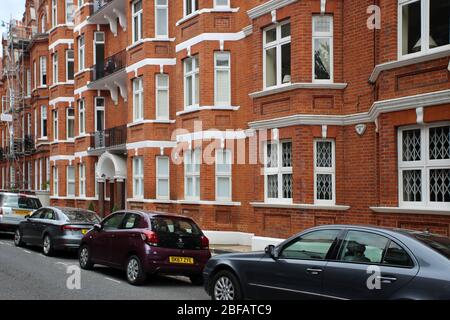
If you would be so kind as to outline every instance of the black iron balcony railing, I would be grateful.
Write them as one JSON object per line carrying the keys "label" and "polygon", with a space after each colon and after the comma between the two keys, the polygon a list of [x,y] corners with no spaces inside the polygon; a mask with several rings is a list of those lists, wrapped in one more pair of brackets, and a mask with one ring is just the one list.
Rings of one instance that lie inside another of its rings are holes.
{"label": "black iron balcony railing", "polygon": [[94,0],[93,13],[94,14],[100,10],[109,3],[113,1],[114,0]]}
{"label": "black iron balcony railing", "polygon": [[30,154],[34,152],[35,150],[34,136],[30,135],[25,135],[23,143],[24,153],[26,154]]}
{"label": "black iron balcony railing", "polygon": [[118,146],[126,144],[127,136],[127,125],[106,129],[102,131],[97,131],[94,135],[94,143],[96,149],[106,148]]}
{"label": "black iron balcony railing", "polygon": [[125,68],[126,66],[126,61],[127,53],[125,49],[105,59],[102,64],[97,64],[93,66],[93,73],[92,77],[94,81],[98,80],[114,73]]}

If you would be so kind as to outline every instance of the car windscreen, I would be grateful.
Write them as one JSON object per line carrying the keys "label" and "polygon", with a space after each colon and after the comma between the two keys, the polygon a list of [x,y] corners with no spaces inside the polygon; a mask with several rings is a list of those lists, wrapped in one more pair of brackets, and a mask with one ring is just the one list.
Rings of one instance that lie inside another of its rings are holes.
{"label": "car windscreen", "polygon": [[158,233],[163,233],[169,235],[171,234],[179,236],[180,235],[201,235],[201,232],[197,225],[192,221],[188,219],[173,217],[155,217],[151,220],[152,222],[152,230]]}
{"label": "car windscreen", "polygon": [[97,216],[94,212],[90,211],[80,210],[73,210],[63,209],[65,210],[61,210],[68,219],[70,222],[87,223],[91,223],[95,224],[96,223],[100,223],[101,220],[99,216]]}
{"label": "car windscreen", "polygon": [[3,206],[6,207],[25,209],[31,209],[33,210],[38,209],[42,207],[41,203],[39,199],[16,195],[8,195],[4,197]]}
{"label": "car windscreen", "polygon": [[421,234],[414,234],[414,237],[421,242],[435,250],[447,258],[450,259],[450,239],[448,238],[443,237],[435,235]]}

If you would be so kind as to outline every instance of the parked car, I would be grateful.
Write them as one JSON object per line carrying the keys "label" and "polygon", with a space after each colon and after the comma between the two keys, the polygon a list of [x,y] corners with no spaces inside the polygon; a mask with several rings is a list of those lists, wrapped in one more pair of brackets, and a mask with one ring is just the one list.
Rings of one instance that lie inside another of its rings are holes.
{"label": "parked car", "polygon": [[82,237],[97,223],[101,221],[100,217],[93,211],[67,207],[44,207],[37,210],[22,221],[15,232],[14,242],[16,246],[31,245],[42,246],[44,255],[50,256],[59,250],[77,250],[80,245]]}
{"label": "parked car", "polygon": [[309,229],[288,239],[277,246],[269,245],[265,251],[239,254],[227,254],[216,256],[209,260],[204,270],[205,288],[208,294],[215,300],[264,299],[431,299],[450,299],[450,239],[430,233],[405,230],[362,226],[329,225]]}
{"label": "parked car", "polygon": [[4,192],[0,192],[0,231],[5,231],[14,232],[18,226],[21,221],[23,221],[25,216],[42,207],[42,205],[38,197],[32,195],[15,193]]}
{"label": "parked car", "polygon": [[209,248],[209,240],[193,220],[187,217],[154,212],[136,211],[119,211],[107,217],[84,236],[79,252],[79,262],[82,269],[92,269],[95,263],[126,271],[126,279],[130,284],[138,285],[144,282],[147,274],[158,274],[179,275],[188,276],[193,284],[200,284],[202,280],[202,272],[206,263],[211,256]]}

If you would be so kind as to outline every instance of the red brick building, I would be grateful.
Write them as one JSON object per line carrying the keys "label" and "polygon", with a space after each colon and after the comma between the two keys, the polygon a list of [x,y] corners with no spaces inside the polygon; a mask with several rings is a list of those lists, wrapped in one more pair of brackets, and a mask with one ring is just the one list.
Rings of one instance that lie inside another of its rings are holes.
{"label": "red brick building", "polygon": [[[307,227],[332,223],[359,223],[419,229],[450,235],[450,0],[269,0],[135,0],[47,0],[27,3],[27,10],[34,3],[38,39],[34,34],[30,46],[30,67],[33,78],[41,78],[43,68],[48,76],[47,85],[33,85],[30,103],[31,129],[43,151],[30,157],[30,162],[49,156],[42,169],[38,166],[39,184],[27,180],[32,190],[48,181],[51,204],[94,208],[103,214],[122,208],[170,211],[194,217],[206,230],[243,232],[227,234],[248,239],[248,233],[266,237],[284,238]],[[2,179],[9,181],[10,163],[3,161]],[[47,136],[42,135],[43,117],[47,126]],[[36,61],[45,53],[45,67]]]}

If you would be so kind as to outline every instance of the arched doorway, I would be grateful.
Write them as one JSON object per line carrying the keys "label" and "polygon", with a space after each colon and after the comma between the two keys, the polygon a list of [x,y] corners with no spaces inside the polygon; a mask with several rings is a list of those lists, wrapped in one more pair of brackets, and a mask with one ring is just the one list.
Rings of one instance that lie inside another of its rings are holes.
{"label": "arched doorway", "polygon": [[[99,213],[105,215],[113,211],[114,207],[119,210],[125,209],[126,203],[126,189],[125,191],[127,171],[126,158],[109,152],[105,152],[99,157],[97,168],[95,174],[98,185],[99,203]],[[105,200],[105,188],[109,188],[109,193],[110,197],[108,206]]]}

